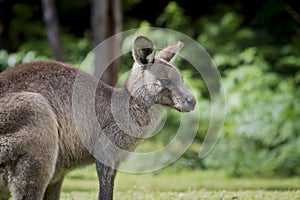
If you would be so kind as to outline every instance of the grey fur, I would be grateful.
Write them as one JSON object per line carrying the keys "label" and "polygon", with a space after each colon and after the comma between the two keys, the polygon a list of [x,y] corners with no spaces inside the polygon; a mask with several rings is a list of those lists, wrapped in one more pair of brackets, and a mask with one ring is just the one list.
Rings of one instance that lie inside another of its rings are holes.
{"label": "grey fur", "polygon": [[[131,150],[135,148],[144,132],[135,135],[128,134],[116,123],[114,114],[111,110],[112,96],[116,96],[122,110],[124,106],[124,98],[130,101],[128,110],[131,120],[128,131],[142,130],[134,127],[144,127],[150,124],[153,117],[152,106],[156,104],[166,105],[182,112],[192,111],[196,102],[193,96],[184,85],[179,71],[168,62],[182,46],[182,44],[167,48],[154,57],[154,44],[147,38],[139,35],[134,42],[133,56],[136,61],[128,78],[124,88],[115,89],[101,82],[97,83],[96,79],[74,67],[58,62],[36,62],[23,64],[3,72],[0,75],[0,200],[7,200],[10,193],[13,200],[55,200],[59,198],[62,183],[65,175],[74,168],[90,164],[95,161],[94,156],[99,149],[95,147],[88,149],[80,136],[80,127],[88,127],[92,116],[80,121],[74,119],[74,115],[80,118],[82,113],[73,113],[72,103],[74,98],[73,89],[76,76],[80,73],[82,86],[87,87],[80,90],[77,96],[80,102],[81,96],[86,96],[90,87],[96,86],[96,97],[95,101],[96,119],[100,125],[101,131],[94,130],[95,127],[90,128],[84,133],[91,141],[95,140],[103,144],[101,139],[103,135],[113,143],[114,147],[100,151],[102,159],[108,159],[104,162],[96,161],[97,171],[99,176],[100,190],[99,199],[108,200],[113,198],[113,186],[117,167],[126,155],[120,153],[118,149]],[[124,113],[120,113],[118,118],[128,117]]]}

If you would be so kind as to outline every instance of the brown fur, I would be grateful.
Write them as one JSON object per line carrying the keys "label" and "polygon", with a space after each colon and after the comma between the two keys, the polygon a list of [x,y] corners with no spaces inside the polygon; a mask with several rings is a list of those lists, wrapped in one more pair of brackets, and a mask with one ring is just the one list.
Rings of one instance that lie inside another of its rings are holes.
{"label": "brown fur", "polygon": [[[117,167],[125,155],[121,154],[116,147],[128,150],[134,149],[138,143],[138,137],[144,135],[143,131],[135,135],[126,134],[115,120],[110,107],[112,102],[111,98],[114,94],[119,105],[118,118],[123,119],[127,116],[123,110],[125,104],[124,99],[129,99],[129,114],[133,121],[129,124],[128,131],[139,131],[144,126],[149,124],[153,118],[150,107],[155,104],[165,105],[186,113],[193,109],[195,104],[195,99],[184,85],[179,71],[167,63],[181,47],[181,43],[162,51],[154,59],[154,50],[152,42],[147,38],[140,36],[135,40],[133,54],[136,61],[124,88],[115,89],[109,86],[74,67],[58,62],[36,62],[23,64],[3,72],[0,75],[0,200],[8,200],[9,192],[14,200],[55,200],[59,198],[62,182],[65,175],[74,168],[93,163],[95,160],[91,153],[95,155],[100,152],[101,158],[108,162],[96,161],[101,191],[98,199],[112,199],[114,180]],[[89,95],[89,89],[96,85],[95,111],[100,127],[98,134],[93,128],[84,130],[91,141],[97,137],[101,145],[103,135],[115,144],[115,146],[99,151],[95,144],[95,148],[87,149],[79,135],[82,127],[89,127],[90,119],[88,111],[82,110],[78,113],[73,113],[72,102],[74,97],[73,90],[77,74],[81,75],[78,98]],[[78,116],[88,116],[86,120],[78,121],[74,120],[74,114]]]}

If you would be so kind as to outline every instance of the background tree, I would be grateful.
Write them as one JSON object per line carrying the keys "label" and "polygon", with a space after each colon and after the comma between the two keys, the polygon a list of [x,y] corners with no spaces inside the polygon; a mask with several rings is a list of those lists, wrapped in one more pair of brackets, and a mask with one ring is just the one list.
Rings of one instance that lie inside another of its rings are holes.
{"label": "background tree", "polygon": [[42,4],[43,11],[43,15],[47,31],[48,40],[49,40],[52,51],[55,59],[60,61],[64,61],[64,56],[63,49],[61,41],[59,25],[58,19],[55,6],[53,0],[41,0]]}
{"label": "background tree", "polygon": [[[91,23],[93,43],[94,48],[104,40],[116,34],[121,32],[122,28],[122,11],[121,0],[91,0],[92,4],[91,9]],[[101,52],[96,49],[95,52],[95,66],[94,75],[98,78],[101,74],[101,79],[105,82],[111,85],[116,85],[118,78],[118,71],[120,63],[120,59],[116,59],[113,63],[107,63],[114,58],[118,56],[121,48],[121,38],[115,36],[114,39],[106,48],[105,46],[106,52]],[[106,71],[105,69],[107,64],[110,64]]]}

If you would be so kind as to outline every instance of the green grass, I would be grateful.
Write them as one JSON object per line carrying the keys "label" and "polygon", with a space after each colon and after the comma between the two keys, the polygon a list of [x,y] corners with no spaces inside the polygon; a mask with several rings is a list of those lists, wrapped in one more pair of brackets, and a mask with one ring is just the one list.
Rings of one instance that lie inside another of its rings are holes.
{"label": "green grass", "polygon": [[[227,177],[223,172],[217,171],[176,171],[168,169],[159,173],[145,174],[130,174],[119,172],[116,179],[115,200],[129,200],[133,199],[140,200],[170,200],[176,199],[183,200],[212,199],[221,200],[246,199],[262,199],[287,200],[300,199],[300,181],[299,177],[281,179],[277,178],[271,179],[245,178],[235,178]],[[94,165],[85,168],[79,169],[72,172],[65,179],[63,186],[62,200],[68,200],[97,199],[98,191],[98,183]]]}
{"label": "green grass", "polygon": [[[300,191],[276,191],[252,190],[232,191],[222,190],[218,191],[210,190],[203,190],[180,192],[173,191],[166,192],[146,190],[131,190],[123,192],[115,191],[115,199],[126,200],[188,200],[300,200]],[[70,200],[97,199],[97,195],[93,192],[73,192],[62,195],[62,200]]]}

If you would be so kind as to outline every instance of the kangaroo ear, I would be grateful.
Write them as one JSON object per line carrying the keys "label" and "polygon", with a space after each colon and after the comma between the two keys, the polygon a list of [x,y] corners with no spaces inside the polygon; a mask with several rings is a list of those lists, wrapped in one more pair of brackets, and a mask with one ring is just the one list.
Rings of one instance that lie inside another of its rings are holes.
{"label": "kangaroo ear", "polygon": [[176,44],[172,45],[169,46],[160,51],[158,54],[155,58],[155,59],[159,60],[163,60],[169,62],[174,58],[175,58],[175,56],[184,45],[182,42],[178,41]]}
{"label": "kangaroo ear", "polygon": [[153,42],[149,39],[143,36],[139,36],[135,39],[132,52],[133,54],[134,60],[140,65],[144,65],[155,62],[154,61],[154,46]]}

